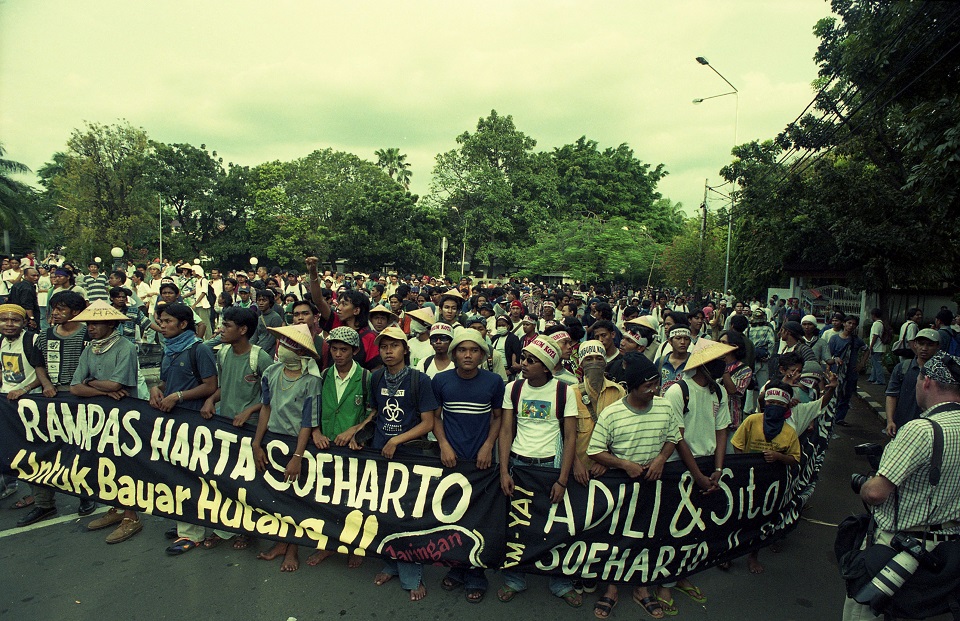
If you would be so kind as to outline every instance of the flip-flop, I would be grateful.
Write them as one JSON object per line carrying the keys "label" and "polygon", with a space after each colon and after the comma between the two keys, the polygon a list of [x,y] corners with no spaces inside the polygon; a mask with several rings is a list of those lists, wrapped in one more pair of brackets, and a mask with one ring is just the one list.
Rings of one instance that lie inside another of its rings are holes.
{"label": "flip-flop", "polygon": [[485,596],[486,591],[481,589],[467,589],[465,592],[465,597],[466,601],[470,603],[475,604],[482,602]]}
{"label": "flip-flop", "polygon": [[211,535],[207,537],[201,542],[201,546],[205,549],[212,549],[220,545],[227,540],[215,534],[211,534]]}
{"label": "flip-flop", "polygon": [[566,604],[574,608],[578,608],[582,606],[583,602],[582,596],[574,590],[572,589],[560,596]]}
{"label": "flip-flop", "polygon": [[458,589],[464,586],[464,582],[455,579],[447,575],[442,579],[441,584],[441,589],[448,591],[453,591]]}
{"label": "flip-flop", "polygon": [[[661,605],[657,598],[651,595],[641,599],[634,594],[632,598],[638,604],[643,607],[647,614],[656,619],[662,619],[665,614]],[[656,610],[660,612],[660,617],[655,614]]]}
{"label": "flip-flop", "polygon": [[617,606],[618,600],[604,596],[599,598],[596,603],[594,609],[594,614],[597,619],[607,619],[610,615],[613,609]]}
{"label": "flip-flop", "polygon": [[683,587],[678,585],[672,588],[680,591],[689,597],[698,604],[704,604],[707,602],[707,598],[699,588],[692,585],[689,587]]}
{"label": "flip-flop", "polygon": [[665,616],[677,616],[678,610],[674,603],[673,597],[669,600],[665,600],[658,596],[657,600]]}
{"label": "flip-flop", "polygon": [[516,590],[511,587],[505,585],[498,590],[497,595],[500,602],[506,603],[511,601],[520,591]]}
{"label": "flip-flop", "polygon": [[0,493],[0,500],[3,500],[11,496],[17,492],[18,488],[18,485],[15,481],[14,483],[4,488]]}
{"label": "flip-flop", "polygon": [[35,504],[35,499],[33,495],[24,496],[11,507],[15,509],[20,509],[27,508]]}
{"label": "flip-flop", "polygon": [[195,542],[186,538],[179,538],[170,546],[166,549],[166,553],[171,556],[176,556],[181,555],[190,550],[191,550],[199,545]]}

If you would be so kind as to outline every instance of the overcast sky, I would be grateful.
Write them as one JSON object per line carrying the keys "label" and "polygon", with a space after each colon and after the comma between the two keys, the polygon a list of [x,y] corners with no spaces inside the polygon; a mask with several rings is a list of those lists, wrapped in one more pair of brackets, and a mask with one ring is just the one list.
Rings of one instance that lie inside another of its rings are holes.
{"label": "overcast sky", "polygon": [[693,106],[691,99],[721,94],[730,89],[717,75],[694,60],[702,55],[740,90],[738,139],[770,138],[796,117],[813,96],[815,39],[811,28],[830,11],[825,0],[593,1],[456,1],[416,2],[201,1],[177,2],[0,0],[0,136],[9,157],[36,169],[64,146],[72,130],[89,121],[110,124],[123,117],[158,141],[205,144],[228,161],[251,165],[275,159],[290,160],[328,146],[375,161],[375,149],[398,146],[412,164],[414,193],[426,194],[435,154],[455,148],[455,138],[493,110],[513,117],[518,129],[537,140],[537,149],[549,150],[585,136],[605,147],[627,143],[648,164],[664,163],[670,174],[659,185],[660,192],[692,212],[702,199],[704,179],[716,184],[734,141],[736,98],[728,95]]}

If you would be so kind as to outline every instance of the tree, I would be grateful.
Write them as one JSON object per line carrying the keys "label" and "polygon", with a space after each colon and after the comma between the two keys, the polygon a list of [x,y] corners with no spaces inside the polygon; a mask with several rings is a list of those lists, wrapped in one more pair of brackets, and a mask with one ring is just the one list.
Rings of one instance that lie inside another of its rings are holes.
{"label": "tree", "polygon": [[2,143],[0,143],[0,227],[5,231],[5,246],[9,241],[6,234],[13,233],[20,237],[21,244],[25,249],[43,237],[42,232],[44,228],[36,192],[29,186],[12,178],[11,175],[29,173],[31,169],[19,162],[3,158],[6,153]]}
{"label": "tree", "polygon": [[75,129],[67,143],[67,151],[53,155],[54,159],[41,170],[41,180],[51,203],[58,205],[57,219],[59,229],[70,232],[67,250],[74,256],[89,260],[95,255],[108,256],[110,247],[118,246],[126,250],[144,247],[155,240],[154,227],[143,224],[154,221],[149,206],[155,204],[155,195],[145,168],[150,147],[146,131],[123,122],[112,126],[91,123],[83,130]]}
{"label": "tree", "polygon": [[249,188],[252,205],[246,230],[253,240],[261,240],[262,252],[279,265],[299,265],[306,254],[314,254],[332,263],[342,259],[355,268],[375,270],[389,264],[403,270],[421,269],[436,262],[428,248],[439,248],[440,214],[418,206],[415,197],[400,187],[375,165],[352,154],[325,149],[291,162],[273,162],[260,165],[251,171]]}
{"label": "tree", "polygon": [[475,133],[465,132],[456,138],[459,148],[437,155],[430,192],[426,202],[446,214],[447,232],[450,239],[465,242],[468,256],[491,265],[515,257],[530,245],[538,224],[546,221],[558,205],[555,168],[548,155],[532,153],[537,142],[517,129],[511,116],[501,116],[493,109],[488,117],[479,119]]}
{"label": "tree", "polygon": [[406,154],[401,154],[398,148],[388,148],[386,149],[378,149],[375,153],[377,160],[376,164],[383,170],[393,179],[402,185],[404,189],[409,190],[412,173],[409,169],[410,165],[406,160]]}
{"label": "tree", "polygon": [[[666,173],[664,165],[660,164],[654,169],[635,158],[632,150],[625,144],[599,151],[597,142],[582,136],[573,144],[566,145],[554,150],[553,156],[559,180],[558,191],[563,201],[564,213],[601,218],[621,217],[634,222],[651,220],[653,204],[661,197],[655,186]],[[674,214],[667,214],[668,219]]]}
{"label": "tree", "polygon": [[725,266],[726,234],[726,212],[708,212],[706,226],[702,226],[702,217],[688,218],[684,220],[681,233],[674,238],[664,247],[663,252],[657,264],[665,282],[685,287],[688,282],[701,290],[721,290],[723,285]]}
{"label": "tree", "polygon": [[[832,0],[832,10],[837,16],[820,20],[814,31],[822,39],[815,58],[819,66],[814,112],[803,116],[773,140],[738,146],[734,162],[721,171],[725,178],[738,182],[733,282],[753,290],[780,282],[785,265],[847,272],[849,285],[882,292],[895,287],[937,287],[960,279],[960,249],[954,241],[960,232],[955,216],[960,207],[960,197],[955,180],[960,170],[960,50],[956,45],[960,5],[934,2],[879,3],[850,0]],[[935,253],[918,252],[917,244],[938,249]]]}
{"label": "tree", "polygon": [[622,217],[617,217],[607,221],[592,218],[558,221],[545,227],[535,246],[531,248],[520,274],[527,276],[561,273],[581,282],[608,282],[613,281],[640,282],[645,281],[650,267],[661,250],[660,246],[640,227]]}

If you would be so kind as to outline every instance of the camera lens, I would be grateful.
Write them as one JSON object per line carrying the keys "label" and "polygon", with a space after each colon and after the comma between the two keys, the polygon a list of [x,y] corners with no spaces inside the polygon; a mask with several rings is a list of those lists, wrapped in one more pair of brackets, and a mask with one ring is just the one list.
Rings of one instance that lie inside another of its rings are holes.
{"label": "camera lens", "polygon": [[863,484],[870,478],[866,475],[857,473],[851,475],[850,485],[854,493],[859,495]]}

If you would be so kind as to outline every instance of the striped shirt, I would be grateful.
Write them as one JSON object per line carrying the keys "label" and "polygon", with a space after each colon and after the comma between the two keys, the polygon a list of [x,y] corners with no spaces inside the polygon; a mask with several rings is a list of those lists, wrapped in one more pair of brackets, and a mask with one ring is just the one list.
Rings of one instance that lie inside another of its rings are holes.
{"label": "striped shirt", "polygon": [[107,286],[107,280],[102,274],[95,277],[88,275],[83,276],[82,281],[83,286],[86,291],[86,296],[89,301],[103,300],[109,302],[109,298]]}
{"label": "striped shirt", "polygon": [[667,400],[661,397],[655,396],[649,408],[644,411],[636,410],[627,403],[627,397],[607,407],[599,414],[587,452],[591,456],[606,451],[610,452],[616,457],[643,465],[649,464],[660,452],[666,442],[677,444],[681,438],[680,433],[681,421]]}
{"label": "striped shirt", "polygon": [[86,327],[82,326],[69,336],[64,337],[57,334],[55,327],[51,327],[39,333],[37,344],[45,359],[47,372],[51,383],[56,386],[69,387],[78,364],[87,338]]}
{"label": "striped shirt", "polygon": [[[931,487],[929,480],[933,442],[933,427],[925,420],[912,420],[897,430],[897,434],[884,451],[877,474],[883,476],[896,486],[899,497],[898,514],[893,493],[886,501],[875,508],[874,515],[880,529],[890,531],[908,529],[960,520],[960,436],[960,404],[956,404],[956,409],[935,414],[933,418],[942,426],[944,437],[944,446],[941,470],[942,475],[937,486]],[[955,526],[941,532],[960,533],[960,527]],[[930,408],[921,414],[921,419],[927,418],[934,408]]]}

